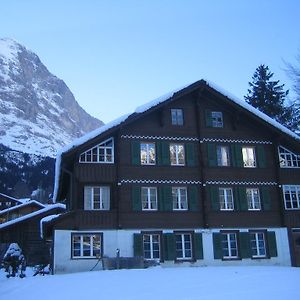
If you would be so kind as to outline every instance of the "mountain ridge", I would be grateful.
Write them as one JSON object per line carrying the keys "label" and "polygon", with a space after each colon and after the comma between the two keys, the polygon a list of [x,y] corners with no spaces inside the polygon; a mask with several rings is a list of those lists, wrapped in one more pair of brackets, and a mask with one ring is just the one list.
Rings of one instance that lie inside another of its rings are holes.
{"label": "mountain ridge", "polygon": [[67,86],[64,81],[49,72],[47,68],[36,54],[14,40],[9,38],[0,39],[0,122],[1,126],[0,133],[0,143],[12,149],[28,153],[51,157],[55,157],[57,150],[79,137],[90,131],[103,125],[103,122],[91,116],[84,110],[80,106]]}

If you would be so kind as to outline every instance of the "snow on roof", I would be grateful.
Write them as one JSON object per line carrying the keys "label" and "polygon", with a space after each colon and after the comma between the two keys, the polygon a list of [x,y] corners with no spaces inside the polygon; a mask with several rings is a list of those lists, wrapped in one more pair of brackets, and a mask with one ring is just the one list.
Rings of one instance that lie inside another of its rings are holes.
{"label": "snow on roof", "polygon": [[5,209],[1,211],[0,210],[0,215],[3,214],[4,214],[13,210],[15,210],[31,204],[34,204],[39,205],[39,206],[44,208],[45,206],[45,205],[35,200],[31,200],[31,201],[23,203],[19,205],[13,206],[9,208]]}
{"label": "snow on roof", "polygon": [[5,228],[12,225],[31,218],[40,214],[44,213],[53,209],[60,208],[64,209],[66,208],[64,204],[58,203],[56,204],[47,205],[46,207],[45,207],[39,210],[25,215],[15,219],[0,224],[0,229]]}
{"label": "snow on roof", "polygon": [[46,216],[40,220],[40,236],[43,240],[43,224],[51,221],[54,219],[58,218],[61,214],[53,214],[55,215],[50,215]]}
{"label": "snow on roof", "polygon": [[12,200],[17,202],[21,202],[21,200],[19,199],[17,199],[8,195],[1,193],[0,194],[0,195],[4,197]]}
{"label": "snow on roof", "polygon": [[[299,136],[276,121],[247,103],[245,101],[238,98],[211,81],[203,79],[201,81],[195,82],[174,90],[160,97],[148,102],[145,104],[137,107],[134,112],[135,113],[140,114],[172,98],[174,94],[181,91],[185,88],[192,86],[194,84],[202,81],[205,82],[208,86],[227,97],[229,101],[233,102],[257,116],[273,126],[286,134],[299,141],[300,140],[300,136]],[[91,139],[96,137],[106,131],[120,124],[133,114],[133,113],[127,114],[89,133],[78,139],[74,140],[74,142],[61,149],[57,154],[55,172],[55,180],[53,197],[54,201],[56,201],[58,190],[59,181],[60,173],[61,155],[66,152],[86,142]]]}

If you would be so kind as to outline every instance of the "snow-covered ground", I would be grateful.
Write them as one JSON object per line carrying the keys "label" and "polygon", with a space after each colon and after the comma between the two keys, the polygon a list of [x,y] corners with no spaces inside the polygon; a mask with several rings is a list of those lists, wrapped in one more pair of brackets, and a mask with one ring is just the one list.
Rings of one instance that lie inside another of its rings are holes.
{"label": "snow-covered ground", "polygon": [[102,271],[60,275],[49,275],[32,277],[32,273],[27,271],[27,277],[23,279],[17,278],[6,278],[2,269],[0,273],[0,283],[1,299],[5,300],[18,299],[26,300],[39,299],[45,300],[64,299],[80,300],[84,299],[129,300],[158,300],[162,299],[191,300],[211,300],[228,299],[232,300],[289,299],[300,299],[300,289],[299,285],[300,273],[300,268],[282,267],[211,267],[167,268],[157,267],[143,270],[128,270]]}

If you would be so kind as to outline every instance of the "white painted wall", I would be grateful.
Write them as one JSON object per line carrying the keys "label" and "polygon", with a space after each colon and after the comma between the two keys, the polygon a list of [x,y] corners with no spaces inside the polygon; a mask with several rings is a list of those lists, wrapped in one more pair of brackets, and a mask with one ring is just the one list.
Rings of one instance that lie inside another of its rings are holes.
{"label": "white painted wall", "polygon": [[[231,265],[277,265],[290,266],[291,264],[287,230],[286,228],[268,228],[268,231],[274,231],[276,234],[277,248],[278,256],[270,259],[245,259],[234,261],[229,261],[215,260],[214,258],[212,233],[221,231],[219,227],[215,229],[196,229],[195,232],[201,232],[203,240],[203,249],[204,259],[191,263],[186,262],[182,263],[165,262],[161,266],[173,266],[191,265],[195,266],[218,265],[222,266]],[[81,233],[85,231],[56,230],[54,234],[54,273],[68,273],[85,271],[89,271],[94,267],[97,262],[97,259],[71,259],[71,233]],[[99,232],[103,233],[103,255],[110,257],[116,257],[116,249],[120,249],[120,256],[125,257],[133,257],[133,234],[141,232],[138,230],[102,230],[100,231],[88,231],[89,233],[94,232]],[[102,261],[100,261],[94,270],[102,270]],[[171,229],[164,229],[162,233],[173,232]],[[250,228],[245,229],[239,229],[241,232],[246,231]],[[236,230],[238,228],[231,228]]]}

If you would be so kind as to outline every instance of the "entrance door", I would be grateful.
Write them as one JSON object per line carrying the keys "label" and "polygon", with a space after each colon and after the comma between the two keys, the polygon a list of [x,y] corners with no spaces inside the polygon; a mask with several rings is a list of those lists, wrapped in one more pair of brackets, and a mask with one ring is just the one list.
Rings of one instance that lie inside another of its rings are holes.
{"label": "entrance door", "polygon": [[300,267],[300,228],[296,228],[298,229],[292,229],[292,237],[293,247],[294,257],[294,261],[293,265],[297,267]]}

